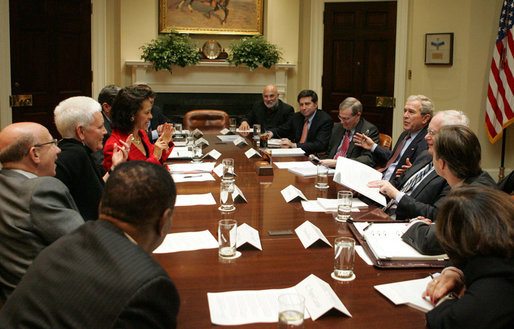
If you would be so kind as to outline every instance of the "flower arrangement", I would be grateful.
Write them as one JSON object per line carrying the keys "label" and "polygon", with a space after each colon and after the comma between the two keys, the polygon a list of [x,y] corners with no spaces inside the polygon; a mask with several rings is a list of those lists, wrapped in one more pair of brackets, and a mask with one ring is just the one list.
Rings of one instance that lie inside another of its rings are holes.
{"label": "flower arrangement", "polygon": [[184,67],[187,65],[193,65],[198,63],[201,58],[197,48],[192,41],[187,35],[180,34],[173,30],[169,35],[164,36],[160,36],[147,44],[139,48],[143,50],[143,53],[140,58],[153,64],[156,71],[165,69],[172,72],[172,64]]}
{"label": "flower arrangement", "polygon": [[277,46],[268,42],[261,36],[252,36],[254,37],[244,38],[233,44],[229,48],[231,54],[227,60],[237,66],[241,64],[246,64],[249,68],[251,72],[260,65],[268,69],[282,58],[281,53]]}

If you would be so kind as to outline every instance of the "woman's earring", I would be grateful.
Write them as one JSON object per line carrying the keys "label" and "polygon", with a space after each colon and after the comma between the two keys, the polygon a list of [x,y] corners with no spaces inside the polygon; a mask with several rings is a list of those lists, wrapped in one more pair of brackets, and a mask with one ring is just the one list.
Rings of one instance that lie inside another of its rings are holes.
{"label": "woman's earring", "polygon": [[131,120],[132,123],[134,121],[134,117],[132,116],[130,120]]}

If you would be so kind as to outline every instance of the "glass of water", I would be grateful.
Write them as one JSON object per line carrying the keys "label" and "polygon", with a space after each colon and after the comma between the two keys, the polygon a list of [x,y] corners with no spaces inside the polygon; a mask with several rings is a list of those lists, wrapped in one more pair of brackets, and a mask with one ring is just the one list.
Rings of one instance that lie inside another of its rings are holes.
{"label": "glass of water", "polygon": [[351,214],[352,205],[353,193],[350,191],[338,191],[337,200],[337,211],[336,220],[339,221],[344,222],[348,219],[350,218]]}
{"label": "glass of water", "polygon": [[336,278],[343,279],[348,279],[352,277],[354,268],[355,248],[355,239],[348,237],[337,237],[334,242],[334,271],[333,273]]}
{"label": "glass of water", "polygon": [[229,181],[233,182],[235,180],[234,163],[234,159],[230,158],[227,158],[222,160],[223,168],[223,173],[222,180],[225,181]]}
{"label": "glass of water", "polygon": [[237,221],[233,219],[223,219],[218,222],[218,234],[219,252],[219,256],[223,258],[230,257],[234,257],[236,254],[237,229]]}
{"label": "glass of water", "polygon": [[193,143],[191,147],[191,151],[192,161],[193,163],[197,163],[201,162],[202,154],[202,146],[199,144]]}
{"label": "glass of water", "polygon": [[325,189],[329,188],[328,179],[328,167],[325,166],[321,164],[317,166],[317,171],[316,182],[315,187],[319,189]]}
{"label": "glass of water", "polygon": [[237,128],[237,119],[235,118],[230,118],[230,123],[229,130],[233,133],[235,133]]}
{"label": "glass of water", "polygon": [[234,211],[235,209],[233,197],[234,187],[234,182],[232,181],[223,181],[222,179],[220,186],[220,205],[219,210],[224,211]]}
{"label": "glass of water", "polygon": [[296,294],[283,294],[278,297],[279,315],[278,328],[281,329],[304,328],[303,321],[304,323],[304,317],[305,299],[302,295]]}

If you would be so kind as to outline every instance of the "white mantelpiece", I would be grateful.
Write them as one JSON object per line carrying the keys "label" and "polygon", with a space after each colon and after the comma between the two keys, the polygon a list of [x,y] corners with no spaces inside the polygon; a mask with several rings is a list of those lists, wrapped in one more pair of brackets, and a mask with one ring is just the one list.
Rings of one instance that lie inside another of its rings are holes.
{"label": "white mantelpiece", "polygon": [[275,65],[270,69],[260,67],[251,72],[246,66],[237,67],[227,62],[201,62],[192,66],[188,66],[184,68],[176,66],[172,66],[172,73],[165,71],[155,71],[151,63],[135,60],[125,61],[125,65],[131,69],[132,84],[142,83],[146,83],[150,85],[155,92],[200,93],[261,93],[265,85],[272,84],[276,85],[279,92],[282,98],[286,99],[287,93],[288,70],[296,68],[296,64],[288,64],[284,63]]}

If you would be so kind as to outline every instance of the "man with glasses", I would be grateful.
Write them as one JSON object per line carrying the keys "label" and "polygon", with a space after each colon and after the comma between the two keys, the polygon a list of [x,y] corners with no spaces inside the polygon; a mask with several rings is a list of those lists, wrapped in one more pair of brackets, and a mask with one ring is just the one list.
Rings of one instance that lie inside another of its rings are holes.
{"label": "man with glasses", "polygon": [[6,300],[39,252],[63,235],[72,231],[84,223],[68,189],[63,183],[54,177],[56,168],[55,161],[60,150],[57,146],[57,140],[53,139],[48,130],[40,124],[29,122],[22,122],[9,125],[0,132],[0,162],[2,166],[0,173],[0,260],[0,299]]}
{"label": "man with glasses", "polygon": [[[376,126],[365,120],[362,116],[363,107],[360,101],[352,97],[348,97],[339,104],[339,113],[338,117],[341,122],[334,126],[331,137],[329,141],[328,153],[320,163],[326,166],[335,168],[337,160],[340,156],[352,159],[358,161],[374,168],[375,162],[371,151],[356,145],[353,140],[354,133],[360,133],[366,135],[375,143],[379,143],[379,132]],[[315,158],[313,154],[310,158]]]}

